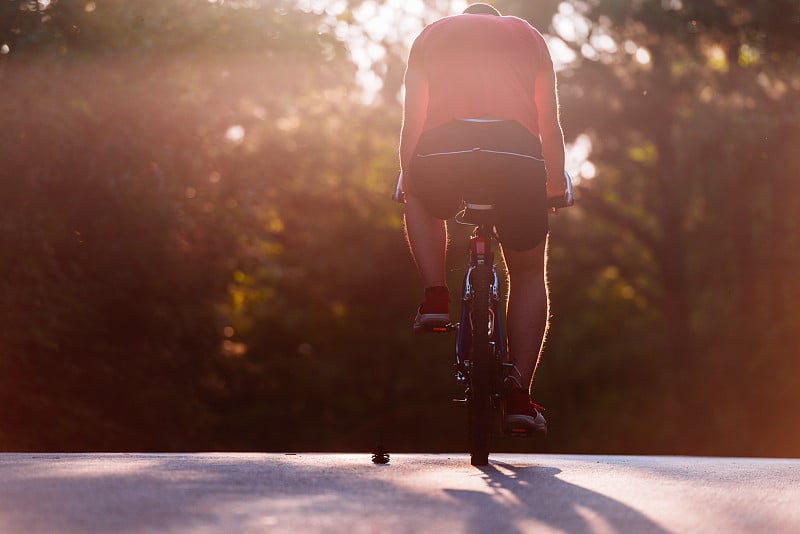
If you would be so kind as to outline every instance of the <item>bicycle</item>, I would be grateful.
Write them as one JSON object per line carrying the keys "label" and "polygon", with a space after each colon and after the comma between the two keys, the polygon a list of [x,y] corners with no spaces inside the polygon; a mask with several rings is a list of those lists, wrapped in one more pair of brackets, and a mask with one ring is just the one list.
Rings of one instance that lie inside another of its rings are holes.
{"label": "bicycle", "polygon": [[[468,447],[472,466],[488,465],[491,437],[495,419],[499,416],[504,392],[516,381],[519,374],[514,364],[508,361],[500,285],[494,262],[494,250],[497,240],[492,217],[494,205],[483,200],[481,191],[473,191],[465,195],[464,208],[456,217],[457,223],[475,226],[469,244],[469,262],[462,286],[460,322],[430,329],[435,332],[456,331],[455,359],[456,379],[465,389],[464,399],[456,400],[466,404],[468,413]],[[571,178],[565,171],[566,188],[563,197],[548,198],[548,207],[556,209],[570,207],[574,202]],[[396,202],[405,203],[401,174],[398,179],[393,198]],[[523,430],[502,428],[505,434],[524,438],[530,434]]]}

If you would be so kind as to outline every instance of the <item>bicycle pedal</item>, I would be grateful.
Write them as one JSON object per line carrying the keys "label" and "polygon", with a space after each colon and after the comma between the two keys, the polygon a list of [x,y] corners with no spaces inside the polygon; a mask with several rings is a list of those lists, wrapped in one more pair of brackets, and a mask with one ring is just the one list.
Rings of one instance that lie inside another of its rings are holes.
{"label": "bicycle pedal", "polygon": [[465,398],[463,399],[452,399],[452,402],[458,404],[465,404],[467,403],[467,399]]}
{"label": "bicycle pedal", "polygon": [[544,435],[532,430],[517,428],[510,428],[504,426],[502,429],[504,435],[508,437],[515,438],[528,438],[541,437]]}

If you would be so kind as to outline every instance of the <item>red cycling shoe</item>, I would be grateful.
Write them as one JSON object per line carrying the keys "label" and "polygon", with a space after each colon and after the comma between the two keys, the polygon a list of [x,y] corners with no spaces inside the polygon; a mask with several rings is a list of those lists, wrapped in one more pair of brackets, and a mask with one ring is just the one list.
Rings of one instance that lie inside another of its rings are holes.
{"label": "red cycling shoe", "polygon": [[547,423],[541,412],[545,409],[532,402],[528,392],[517,387],[513,387],[504,400],[503,425],[504,432],[510,435],[528,436],[536,434],[543,435],[547,435]]}
{"label": "red cycling shoe", "polygon": [[449,309],[449,290],[445,287],[431,287],[425,289],[425,299],[419,307],[413,325],[413,332],[420,333],[432,331],[444,331],[450,322]]}

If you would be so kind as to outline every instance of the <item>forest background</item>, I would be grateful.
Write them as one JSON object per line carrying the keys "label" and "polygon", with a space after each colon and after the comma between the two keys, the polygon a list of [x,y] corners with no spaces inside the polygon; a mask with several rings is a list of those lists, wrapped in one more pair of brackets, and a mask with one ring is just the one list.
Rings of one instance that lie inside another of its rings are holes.
{"label": "forest background", "polygon": [[[452,338],[413,336],[409,326],[422,291],[401,230],[402,208],[389,201],[396,174],[402,78],[409,43],[424,24],[463,8],[464,2],[371,0],[136,0],[2,0],[0,18],[0,450],[160,450],[367,451],[380,439],[392,451],[464,451],[464,408],[453,404]],[[545,34],[558,64],[562,119],[571,154],[568,167],[577,180],[577,205],[552,218],[550,261],[553,325],[534,388],[536,401],[546,406],[551,435],[542,442],[499,442],[502,449],[569,452],[800,456],[800,253],[800,1],[792,0],[496,0],[501,12],[525,18]],[[450,271],[454,288],[463,274],[464,229],[454,227]]]}

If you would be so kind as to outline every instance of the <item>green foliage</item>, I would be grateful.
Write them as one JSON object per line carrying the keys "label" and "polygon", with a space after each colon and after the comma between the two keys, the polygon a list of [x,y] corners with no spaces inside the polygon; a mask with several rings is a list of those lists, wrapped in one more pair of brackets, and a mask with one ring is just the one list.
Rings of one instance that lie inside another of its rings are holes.
{"label": "green foliage", "polygon": [[[317,18],[301,12],[275,9],[239,9],[194,3],[179,10],[165,10],[162,3],[103,2],[90,12],[71,2],[54,3],[49,9],[31,12],[23,2],[8,3],[24,9],[6,34],[22,35],[18,22],[40,17],[1,60],[5,91],[0,106],[7,143],[2,143],[3,226],[1,375],[0,446],[7,448],[173,449],[211,442],[218,414],[211,409],[213,399],[224,394],[228,355],[221,350],[226,306],[235,274],[252,262],[267,259],[273,270],[292,269],[279,257],[261,258],[248,253],[252,246],[276,242],[277,225],[263,226],[278,206],[294,202],[302,214],[302,190],[314,190],[331,152],[324,146],[336,128],[321,128],[334,114],[322,92],[333,91],[344,100],[333,107],[352,106],[347,80],[353,75],[340,43],[316,32]],[[294,154],[317,151],[323,156],[305,169],[307,184],[295,179]],[[296,122],[309,126],[292,138],[283,132]],[[69,39],[58,28],[79,25],[79,35]],[[130,23],[137,20],[158,21],[150,30]]]}

